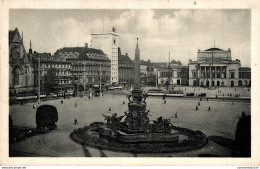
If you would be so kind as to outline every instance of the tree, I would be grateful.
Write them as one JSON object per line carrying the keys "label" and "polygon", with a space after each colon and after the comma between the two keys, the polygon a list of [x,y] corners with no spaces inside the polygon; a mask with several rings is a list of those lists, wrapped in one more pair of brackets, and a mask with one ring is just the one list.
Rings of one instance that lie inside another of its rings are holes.
{"label": "tree", "polygon": [[48,70],[46,75],[44,77],[44,87],[47,93],[48,92],[54,92],[56,90],[58,83],[56,81],[57,76],[56,75],[56,69],[54,68],[52,68]]}

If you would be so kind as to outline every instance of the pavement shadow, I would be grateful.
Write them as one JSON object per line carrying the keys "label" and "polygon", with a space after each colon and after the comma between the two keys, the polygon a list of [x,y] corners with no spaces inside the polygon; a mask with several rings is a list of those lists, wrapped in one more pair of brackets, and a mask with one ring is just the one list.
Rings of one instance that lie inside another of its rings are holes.
{"label": "pavement shadow", "polygon": [[82,147],[85,157],[92,157],[92,156],[88,150],[83,144]]}
{"label": "pavement shadow", "polygon": [[227,137],[217,136],[209,136],[208,139],[226,148],[230,150],[232,150],[234,144],[234,140],[233,139],[225,138]]}

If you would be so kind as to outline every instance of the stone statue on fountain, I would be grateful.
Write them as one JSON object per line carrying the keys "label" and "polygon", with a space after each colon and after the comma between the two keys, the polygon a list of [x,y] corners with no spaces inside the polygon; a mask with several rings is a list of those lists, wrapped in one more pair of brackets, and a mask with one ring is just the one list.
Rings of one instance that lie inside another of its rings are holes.
{"label": "stone statue on fountain", "polygon": [[[122,116],[117,117],[117,114],[113,114],[112,116],[105,116],[107,121],[107,129],[102,129],[101,135],[106,135],[105,133],[109,132],[111,129],[115,134],[106,134],[108,135],[112,135],[121,141],[130,142],[138,140],[141,141],[155,140],[160,141],[165,141],[162,139],[173,140],[178,140],[178,134],[171,134],[171,126],[170,119],[164,119],[161,117],[157,118],[157,121],[153,121],[153,124],[150,123],[149,114],[149,110],[146,109],[146,99],[147,95],[143,91],[141,88],[140,77],[140,52],[138,44],[138,37],[137,39],[137,43],[135,51],[135,66],[134,87],[131,94],[127,96],[129,101],[128,106],[128,111]],[[155,133],[161,134],[163,135],[154,135]],[[120,121],[126,116],[123,122]]]}

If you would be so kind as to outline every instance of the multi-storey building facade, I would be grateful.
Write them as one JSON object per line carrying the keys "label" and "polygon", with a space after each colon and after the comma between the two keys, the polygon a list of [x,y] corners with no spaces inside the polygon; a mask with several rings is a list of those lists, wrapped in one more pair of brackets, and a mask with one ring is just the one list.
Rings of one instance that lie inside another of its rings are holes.
{"label": "multi-storey building facade", "polygon": [[121,84],[125,84],[129,85],[133,84],[134,72],[134,64],[133,62],[129,57],[127,53],[124,55],[121,54],[121,51],[119,47],[118,50],[118,63],[119,67],[118,65],[119,75],[119,83]]}
{"label": "multi-storey building facade", "polygon": [[72,48],[68,49],[69,48],[64,48],[59,51],[59,53],[73,53],[72,50],[75,53],[79,53],[75,55],[78,57],[71,57],[66,59],[67,62],[71,63],[71,67],[72,83],[76,85],[77,87],[82,86],[84,89],[90,85],[97,84],[99,84],[101,79],[101,83],[110,83],[110,60],[107,56],[102,50],[84,47],[80,48],[76,48],[78,49],[76,50]]}
{"label": "multi-storey building facade", "polygon": [[110,73],[111,71],[110,80],[111,84],[114,83],[118,83],[118,44],[119,46],[118,39],[118,34],[116,33],[114,28],[113,27],[112,32],[104,33],[92,33],[91,36],[91,47],[93,48],[102,50],[107,56],[111,61],[111,68]]}
{"label": "multi-storey building facade", "polygon": [[[54,81],[56,82],[57,86],[56,90],[68,91],[74,89],[74,85],[72,83],[71,64],[70,62],[63,61],[63,60],[54,56],[49,56],[49,55],[45,57],[40,57],[41,55],[42,54],[38,54],[38,58],[40,58],[40,64],[40,68],[38,68],[38,60],[35,60],[35,69],[36,71],[40,71],[40,82],[41,90],[46,91],[45,86],[45,79],[48,78],[49,72],[49,71],[53,70],[55,74]],[[38,87],[38,74],[39,73],[35,72],[35,83]]]}
{"label": "multi-storey building facade", "polygon": [[[209,87],[220,86],[229,86],[233,87],[235,86],[239,86],[239,80],[241,80],[239,77],[239,69],[241,65],[240,60],[236,59],[237,60],[232,60],[231,55],[231,51],[230,49],[226,50],[224,50],[217,48],[211,48],[204,51],[202,51],[198,50],[197,57],[197,61],[189,61],[189,86],[205,86]],[[248,83],[251,83],[251,81],[248,77]]]}
{"label": "multi-storey building facade", "polygon": [[181,67],[171,67],[169,68],[160,68],[158,71],[158,85],[162,85],[167,84],[168,80],[169,78],[170,80],[169,84],[172,85],[181,85],[182,82],[181,71],[182,70]]}
{"label": "multi-storey building facade", "polygon": [[26,53],[23,43],[23,38],[20,34],[17,28],[14,29],[16,30],[10,30],[9,33],[9,91],[11,95],[16,94],[22,92],[30,92],[34,90],[34,73],[33,60],[33,56]]}

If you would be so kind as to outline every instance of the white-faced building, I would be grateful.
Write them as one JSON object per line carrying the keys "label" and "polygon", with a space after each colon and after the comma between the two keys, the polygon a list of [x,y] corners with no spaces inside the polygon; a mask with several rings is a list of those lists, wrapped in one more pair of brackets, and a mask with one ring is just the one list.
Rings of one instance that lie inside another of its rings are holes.
{"label": "white-faced building", "polygon": [[113,31],[114,32],[102,33],[92,33],[91,36],[91,47],[93,48],[102,50],[107,56],[111,61],[111,74],[110,83],[113,84],[113,83],[116,84],[118,83],[118,34]]}
{"label": "white-faced building", "polygon": [[224,50],[217,48],[211,48],[204,51],[198,50],[197,57],[197,61],[189,61],[189,86],[201,86],[212,87],[219,86],[217,87],[224,86],[232,87],[239,86],[251,86],[251,69],[249,68],[241,67],[240,60],[236,59],[237,60],[232,60],[231,55],[231,49]]}

